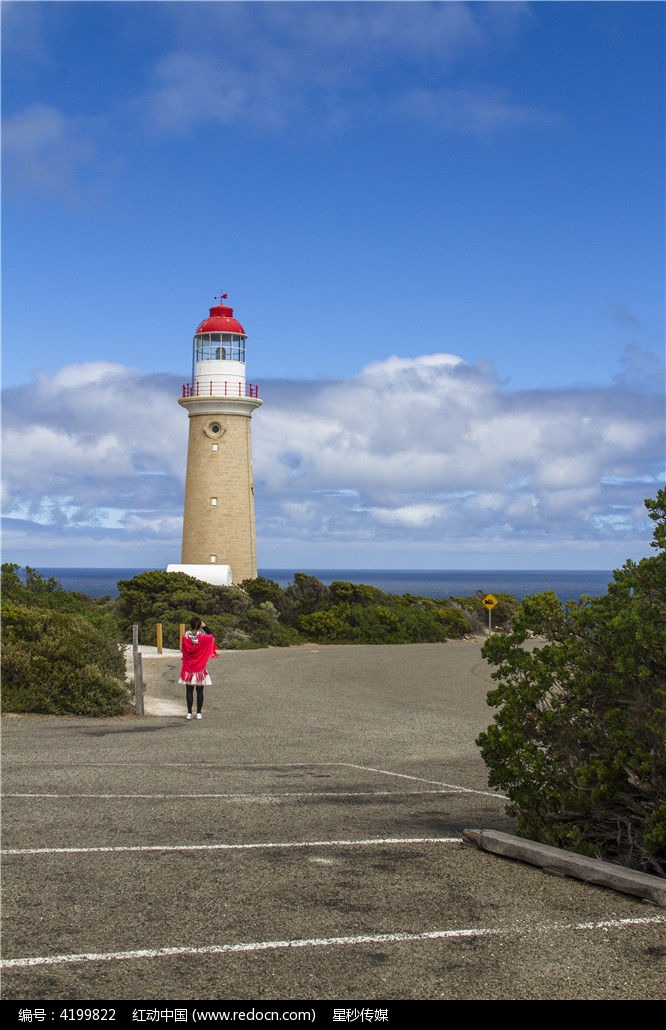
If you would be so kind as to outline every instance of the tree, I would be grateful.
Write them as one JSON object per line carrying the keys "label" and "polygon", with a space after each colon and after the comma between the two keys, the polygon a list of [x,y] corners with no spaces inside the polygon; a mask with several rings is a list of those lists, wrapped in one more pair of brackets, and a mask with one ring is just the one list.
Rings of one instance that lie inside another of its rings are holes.
{"label": "tree", "polygon": [[481,653],[495,669],[492,675],[499,685],[488,694],[488,704],[495,708],[494,724],[476,740],[489,770],[489,785],[504,789],[510,800],[508,811],[517,818],[519,832],[530,838],[660,875],[666,872],[666,491],[660,489],[656,499],[644,502],[655,525],[652,545],[659,553],[636,563],[629,561],[615,573],[606,595],[562,606],[552,592],[526,598],[512,620],[510,633],[490,636]]}

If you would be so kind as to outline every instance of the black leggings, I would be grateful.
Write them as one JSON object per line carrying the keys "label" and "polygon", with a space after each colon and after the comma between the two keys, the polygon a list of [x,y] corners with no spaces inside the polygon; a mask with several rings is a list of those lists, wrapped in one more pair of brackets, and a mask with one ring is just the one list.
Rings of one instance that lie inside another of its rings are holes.
{"label": "black leggings", "polygon": [[[186,696],[188,713],[192,712],[193,699],[194,693],[194,684],[189,682],[186,686]],[[201,712],[203,707],[204,689],[203,684],[196,684],[197,704],[197,713]]]}

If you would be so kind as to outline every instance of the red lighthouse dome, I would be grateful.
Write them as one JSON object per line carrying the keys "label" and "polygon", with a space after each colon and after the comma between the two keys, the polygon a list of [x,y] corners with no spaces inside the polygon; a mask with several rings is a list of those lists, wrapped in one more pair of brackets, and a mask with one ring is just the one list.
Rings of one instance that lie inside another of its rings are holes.
{"label": "red lighthouse dome", "polygon": [[[228,333],[239,334],[246,336],[245,330],[238,320],[233,317],[233,308],[222,304],[209,308],[209,317],[203,320],[195,331],[195,335],[203,333]],[[223,295],[221,299],[226,299],[226,295]]]}

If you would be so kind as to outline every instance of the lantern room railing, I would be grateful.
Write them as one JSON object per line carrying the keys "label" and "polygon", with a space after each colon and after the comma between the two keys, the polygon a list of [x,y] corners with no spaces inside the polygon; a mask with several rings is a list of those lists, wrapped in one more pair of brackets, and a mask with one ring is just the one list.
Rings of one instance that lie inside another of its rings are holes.
{"label": "lantern room railing", "polygon": [[197,380],[194,384],[190,383],[183,384],[182,391],[183,398],[202,396],[212,396],[245,397],[258,398],[259,386],[235,381],[219,381],[213,380],[205,381]]}

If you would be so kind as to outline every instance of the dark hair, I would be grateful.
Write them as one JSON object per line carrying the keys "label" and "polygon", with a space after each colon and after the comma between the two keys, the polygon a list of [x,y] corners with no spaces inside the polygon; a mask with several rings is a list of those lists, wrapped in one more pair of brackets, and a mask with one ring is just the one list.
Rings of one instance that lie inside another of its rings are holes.
{"label": "dark hair", "polygon": [[192,631],[195,631],[200,628],[203,624],[201,619],[197,617],[193,617],[191,620],[190,625]]}

